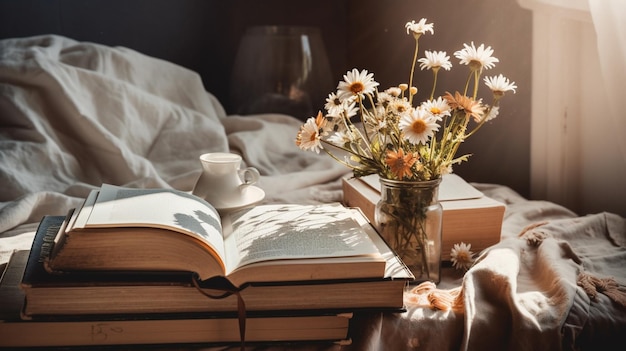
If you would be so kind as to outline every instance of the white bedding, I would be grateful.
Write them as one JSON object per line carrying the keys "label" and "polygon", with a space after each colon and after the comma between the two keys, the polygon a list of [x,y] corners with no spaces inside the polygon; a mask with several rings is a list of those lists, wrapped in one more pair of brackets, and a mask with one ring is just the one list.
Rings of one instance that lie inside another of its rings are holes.
{"label": "white bedding", "polygon": [[[329,157],[299,150],[293,141],[301,122],[285,115],[227,116],[219,102],[205,90],[197,74],[178,66],[125,49],[78,42],[54,35],[0,41],[0,264],[5,264],[13,249],[29,249],[36,225],[44,214],[63,214],[80,203],[90,190],[104,182],[135,187],[172,187],[190,192],[201,170],[198,156],[204,152],[228,150],[242,154],[246,164],[257,167],[262,175],[259,185],[267,194],[265,202],[315,203],[341,201],[340,180],[348,171]],[[483,252],[477,264],[465,275],[447,268],[444,280],[434,292],[457,298],[450,311],[435,310],[421,295],[407,294],[407,313],[357,315],[353,320],[353,342],[351,346],[323,345],[276,346],[262,349],[336,350],[513,350],[606,349],[623,342],[626,319],[626,219],[607,212],[582,217],[552,203],[526,200],[508,188],[498,185],[474,184],[486,194],[507,203],[501,243]],[[580,278],[586,282],[587,291],[576,283]]]}

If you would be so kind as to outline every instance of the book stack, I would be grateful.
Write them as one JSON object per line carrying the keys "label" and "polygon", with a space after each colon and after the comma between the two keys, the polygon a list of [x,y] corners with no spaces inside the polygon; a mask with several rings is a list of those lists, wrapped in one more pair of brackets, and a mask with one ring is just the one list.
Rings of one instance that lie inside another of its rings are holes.
{"label": "book stack", "polygon": [[360,311],[402,311],[404,289],[412,275],[360,211],[337,205],[263,205],[221,216],[206,202],[186,193],[169,190],[127,189],[104,184],[99,190],[92,192],[81,207],[64,216],[45,216],[40,223],[31,250],[14,253],[0,281],[0,347],[143,345],[176,343],[227,344],[235,342],[288,342],[321,341],[345,343],[351,339],[348,333],[352,313]]}
{"label": "book stack", "polygon": [[[478,252],[500,241],[503,218],[506,206],[502,203],[486,196],[472,185],[456,174],[448,174],[443,176],[439,191],[439,199],[443,209],[442,240],[442,260],[449,260],[453,245],[462,242],[471,244],[473,252]],[[344,179],[342,181],[344,205],[360,208],[371,222],[375,224],[375,207],[380,198],[380,186],[377,174],[364,177]]]}

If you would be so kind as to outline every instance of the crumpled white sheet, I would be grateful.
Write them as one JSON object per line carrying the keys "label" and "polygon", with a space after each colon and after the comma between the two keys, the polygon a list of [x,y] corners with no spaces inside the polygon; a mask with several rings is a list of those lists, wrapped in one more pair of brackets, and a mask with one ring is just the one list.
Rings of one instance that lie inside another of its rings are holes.
{"label": "crumpled white sheet", "polygon": [[91,43],[83,43],[59,36],[43,36],[0,41],[0,185],[0,234],[23,224],[37,222],[45,214],[63,214],[80,203],[90,190],[103,182],[134,187],[170,187],[191,192],[201,169],[198,157],[205,152],[231,151],[243,154],[245,164],[257,167],[262,175],[258,185],[266,191],[266,202],[328,202],[341,200],[340,178],[347,173],[346,169],[327,157],[299,150],[293,142],[301,122],[286,115],[227,116],[216,98],[204,90],[200,77],[196,73],[179,66],[120,47],[113,48]]}
{"label": "crumpled white sheet", "polygon": [[[341,201],[340,180],[348,171],[329,157],[299,150],[293,142],[301,122],[288,116],[270,114],[251,117],[227,116],[218,101],[204,90],[198,75],[181,67],[126,49],[78,42],[56,35],[0,41],[0,265],[5,264],[13,249],[29,249],[37,223],[43,215],[61,215],[79,204],[89,191],[103,182],[135,187],[171,187],[190,192],[201,170],[197,156],[205,152],[228,150],[242,154],[246,165],[258,167],[262,175],[258,185],[266,191],[266,202],[315,203]],[[466,274],[447,267],[437,291],[455,296],[455,302],[450,310],[438,310],[407,292],[407,313],[358,313],[352,320],[352,345],[344,346],[323,344],[259,346],[249,348],[262,350],[550,350],[607,349],[623,343],[622,335],[626,328],[626,310],[601,292],[594,301],[576,282],[581,272],[600,278],[613,277],[624,289],[626,277],[626,219],[613,214],[603,213],[581,217],[553,203],[526,200],[508,188],[499,185],[475,184],[482,192],[507,204],[500,243],[482,252],[475,265]],[[355,291],[356,298],[368,291]]]}

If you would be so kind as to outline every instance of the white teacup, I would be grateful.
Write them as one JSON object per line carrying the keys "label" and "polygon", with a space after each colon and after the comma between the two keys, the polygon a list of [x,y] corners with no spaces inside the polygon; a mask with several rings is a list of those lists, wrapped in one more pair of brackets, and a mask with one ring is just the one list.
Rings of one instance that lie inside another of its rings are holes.
{"label": "white teacup", "polygon": [[244,196],[247,187],[257,182],[260,176],[258,171],[255,167],[240,168],[242,160],[240,155],[232,153],[221,153],[209,153],[203,154],[199,157],[203,171],[199,177],[193,189],[192,194],[202,198],[217,208],[226,208],[235,207],[243,205],[246,200]]}

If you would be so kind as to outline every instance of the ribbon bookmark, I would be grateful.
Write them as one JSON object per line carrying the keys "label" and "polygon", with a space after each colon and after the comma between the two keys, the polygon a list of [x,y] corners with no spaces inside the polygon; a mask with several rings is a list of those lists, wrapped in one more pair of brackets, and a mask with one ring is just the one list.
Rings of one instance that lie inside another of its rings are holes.
{"label": "ribbon bookmark", "polygon": [[240,293],[241,289],[234,286],[228,281],[226,280],[227,284],[216,284],[220,287],[211,287],[210,290],[216,290],[223,291],[223,294],[217,295],[213,295],[206,291],[198,284],[198,280],[194,277],[192,277],[193,284],[199,292],[208,297],[214,299],[222,299],[234,295],[237,297],[238,321],[241,346],[241,351],[245,351],[245,340],[246,318],[246,309],[244,301]]}

